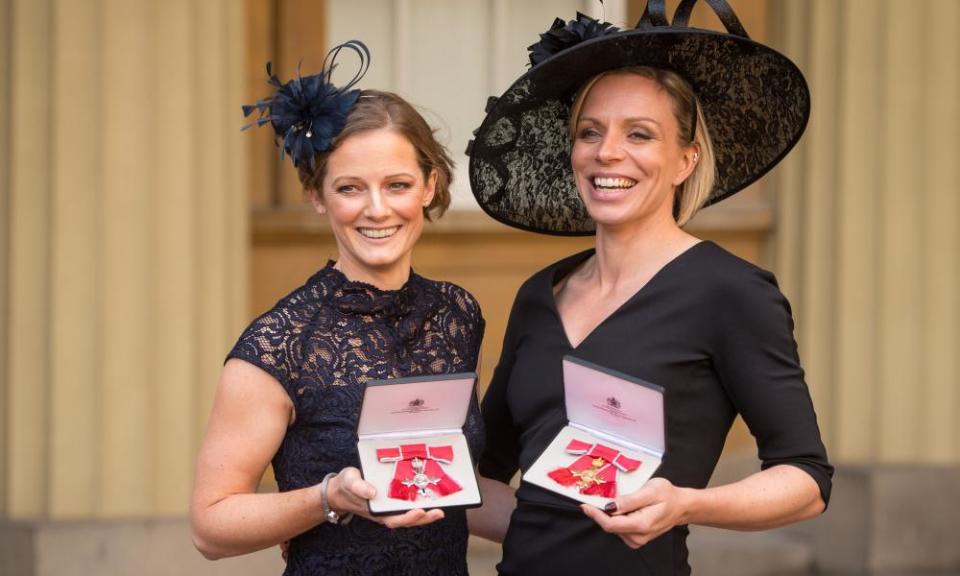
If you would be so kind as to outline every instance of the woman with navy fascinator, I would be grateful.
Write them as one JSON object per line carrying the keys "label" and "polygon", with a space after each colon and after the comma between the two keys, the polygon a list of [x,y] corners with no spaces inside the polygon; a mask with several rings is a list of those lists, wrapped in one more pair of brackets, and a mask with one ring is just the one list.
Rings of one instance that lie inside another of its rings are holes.
{"label": "woman with navy fascinator", "polygon": [[[364,44],[354,40],[331,49],[320,73],[283,83],[267,68],[274,95],[243,109],[246,115],[259,112],[255,125],[271,125],[284,155],[291,158],[314,210],[329,221],[339,256],[250,324],[227,356],[199,456],[191,506],[193,537],[197,548],[210,559],[235,556],[286,543],[286,575],[348,574],[437,575],[466,574],[467,525],[463,509],[416,509],[394,515],[372,516],[367,504],[377,490],[360,476],[357,449],[357,415],[364,383],[380,379],[475,371],[484,325],[479,306],[470,293],[453,284],[425,279],[411,270],[411,254],[425,221],[442,214],[449,204],[452,162],[424,119],[409,103],[393,93],[355,89],[371,58]],[[482,446],[482,424],[474,395],[463,427],[471,453],[478,456]],[[345,86],[335,86],[332,76],[342,52],[360,57],[359,71]],[[258,482],[271,462],[280,492],[257,493]]]}
{"label": "woman with navy fascinator", "polygon": [[[500,97],[488,102],[486,117],[469,147],[471,187],[481,207],[494,219],[520,229],[554,235],[595,235],[595,247],[550,265],[527,280],[517,294],[505,334],[501,357],[482,403],[487,442],[479,464],[485,506],[469,514],[472,532],[504,543],[500,575],[690,575],[686,540],[691,523],[737,530],[762,530],[810,518],[824,510],[829,500],[832,474],[797,352],[790,307],[772,275],[682,228],[701,208],[735,194],[773,168],[799,140],[808,119],[810,99],[803,76],[787,57],[750,39],[726,0],[706,0],[728,32],[697,29],[687,25],[696,0],[681,0],[670,23],[662,0],[648,0],[644,14],[633,30],[621,30],[583,15],[569,22],[558,19],[530,50],[531,68]],[[662,389],[665,445],[655,476],[635,490],[616,494],[614,483],[651,456],[637,449],[636,461],[597,443],[570,442],[554,461],[577,461],[551,471],[549,477],[527,476],[567,425],[563,362],[568,355]],[[761,470],[729,485],[707,487],[736,415],[741,415],[757,442]],[[583,494],[604,496],[604,504],[584,504]],[[507,484],[519,469],[524,475],[516,492]]]}

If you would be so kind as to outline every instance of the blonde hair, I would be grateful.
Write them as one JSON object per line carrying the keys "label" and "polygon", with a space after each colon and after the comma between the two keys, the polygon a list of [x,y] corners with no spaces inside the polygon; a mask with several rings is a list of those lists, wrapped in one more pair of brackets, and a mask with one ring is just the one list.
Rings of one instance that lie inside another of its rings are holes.
{"label": "blonde hair", "polygon": [[[596,83],[602,78],[608,75],[624,73],[634,74],[655,81],[670,96],[673,103],[673,110],[678,126],[678,144],[683,147],[695,145],[699,148],[698,160],[691,174],[677,187],[674,203],[674,218],[679,226],[683,226],[700,210],[710,197],[716,178],[716,160],[709,133],[698,99],[689,84],[677,73],[667,70],[644,66],[634,66],[602,72],[589,80],[579,89],[572,106],[568,128],[571,141],[575,140],[577,123],[587,95]],[[693,120],[694,106],[696,110],[696,128],[692,142],[687,138],[694,129]]]}

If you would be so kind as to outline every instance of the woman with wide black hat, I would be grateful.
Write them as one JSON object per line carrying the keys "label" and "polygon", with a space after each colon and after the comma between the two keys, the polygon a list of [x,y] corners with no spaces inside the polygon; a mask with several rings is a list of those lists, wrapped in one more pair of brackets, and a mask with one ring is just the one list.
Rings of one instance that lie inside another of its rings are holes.
{"label": "woman with wide black hat", "polygon": [[[559,261],[531,277],[519,290],[510,318],[499,363],[482,404],[488,441],[480,463],[486,505],[469,518],[474,533],[504,542],[501,574],[688,574],[687,524],[699,524],[745,530],[770,528],[818,515],[829,501],[832,474],[798,358],[790,309],[772,275],[681,229],[700,208],[734,194],[770,170],[799,141],[809,113],[809,96],[801,72],[783,55],[750,40],[724,0],[709,0],[729,33],[725,34],[687,27],[694,1],[682,0],[669,26],[660,0],[651,0],[635,30],[623,31],[580,15],[568,24],[558,20],[531,50],[532,68],[500,98],[489,102],[486,118],[469,148],[471,184],[481,207],[495,219],[521,229],[556,235],[597,235],[595,248]],[[506,484],[518,469],[526,471],[566,423],[561,358],[569,354],[661,386],[666,390],[667,451],[657,475],[636,492],[618,495],[603,512],[522,481],[515,495]],[[742,415],[757,442],[763,470],[731,485],[706,488],[736,414]]]}

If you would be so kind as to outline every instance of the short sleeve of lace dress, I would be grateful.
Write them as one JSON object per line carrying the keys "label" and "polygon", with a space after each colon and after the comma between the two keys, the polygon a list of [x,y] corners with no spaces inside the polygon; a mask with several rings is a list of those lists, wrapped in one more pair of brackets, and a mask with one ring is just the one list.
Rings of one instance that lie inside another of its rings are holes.
{"label": "short sleeve of lace dress", "polygon": [[[466,320],[461,328],[463,338],[470,344],[464,348],[471,356],[465,359],[464,368],[477,371],[479,376],[479,355],[485,328],[485,322],[479,304],[471,294],[459,286],[448,285],[451,289],[449,293],[451,304]],[[478,395],[475,388],[464,427],[464,432],[467,439],[474,462],[478,462],[479,457],[483,450],[484,438],[484,424],[480,412]]]}
{"label": "short sleeve of lace dress", "polygon": [[262,369],[275,378],[287,390],[290,383],[296,380],[299,362],[297,349],[300,335],[306,323],[297,319],[303,315],[299,311],[302,307],[299,293],[302,289],[283,299],[273,308],[252,322],[240,337],[226,358],[236,358],[246,361]]}
{"label": "short sleeve of lace dress", "polygon": [[478,302],[469,292],[458,286],[450,284],[450,300],[466,319],[466,324],[461,328],[463,337],[469,344],[465,348],[473,356],[466,360],[465,364],[474,370],[478,370],[479,355],[485,329],[485,322]]}

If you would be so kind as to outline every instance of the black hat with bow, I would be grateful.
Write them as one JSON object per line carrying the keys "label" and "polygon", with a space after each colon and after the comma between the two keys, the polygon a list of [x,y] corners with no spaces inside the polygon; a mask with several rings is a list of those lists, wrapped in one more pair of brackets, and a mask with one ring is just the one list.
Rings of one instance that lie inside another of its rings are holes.
{"label": "black hat with bow", "polygon": [[596,228],[578,194],[570,164],[569,115],[573,96],[583,84],[601,72],[642,65],[676,72],[692,86],[709,130],[716,158],[716,183],[706,204],[716,203],[746,187],[774,167],[800,139],[809,117],[810,97],[805,79],[793,61],[769,47],[751,40],[726,0],[706,0],[726,29],[726,33],[689,27],[688,22],[696,0],[681,0],[670,23],[667,19],[663,0],[648,0],[644,14],[633,30],[622,30],[580,14],[568,24],[559,19],[530,49],[531,68],[500,97],[488,100],[486,117],[468,146],[470,183],[478,203],[493,219],[520,229],[556,235],[591,235]]}

